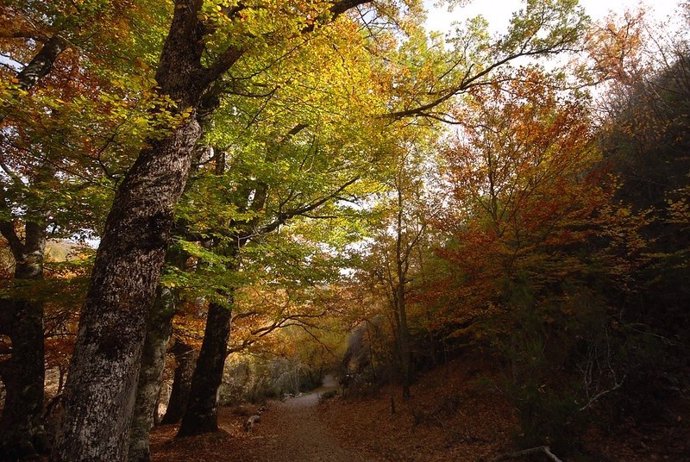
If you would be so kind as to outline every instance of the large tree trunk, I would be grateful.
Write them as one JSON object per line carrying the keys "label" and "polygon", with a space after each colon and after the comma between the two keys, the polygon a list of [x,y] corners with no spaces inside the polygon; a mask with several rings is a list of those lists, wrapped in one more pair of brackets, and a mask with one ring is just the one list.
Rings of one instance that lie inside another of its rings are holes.
{"label": "large tree trunk", "polygon": [[164,417],[160,424],[174,424],[179,422],[182,418],[186,409],[190,393],[192,379],[198,356],[198,351],[181,341],[177,341],[171,350],[175,356],[177,365],[175,371],[171,393]]}
{"label": "large tree trunk", "polygon": [[[76,344],[65,389],[65,414],[52,457],[54,461],[73,462],[106,460],[115,462],[126,460],[129,444],[129,433],[146,327],[146,314],[154,299],[173,224],[173,210],[183,191],[188,175],[195,145],[201,134],[195,111],[205,90],[221,72],[211,73],[200,64],[204,48],[204,30],[199,18],[203,0],[176,0],[173,19],[163,49],[156,76],[160,91],[175,101],[181,120],[163,139],[150,139],[119,188],[107,220],[95,262],[90,286],[81,316]],[[232,58],[223,63],[232,65]]]}
{"label": "large tree trunk", "polygon": [[150,141],[151,147],[142,152],[119,189],[107,220],[103,237],[97,254],[87,299],[81,315],[78,336],[65,389],[65,415],[54,453],[54,460],[66,461],[99,460],[121,461],[126,457],[131,419],[146,327],[146,315],[155,295],[173,222],[173,209],[183,190],[190,166],[192,150],[200,135],[199,126],[193,114],[179,125],[171,135],[159,141]]}
{"label": "large tree trunk", "polygon": [[[44,392],[44,379],[45,375],[44,358],[43,302],[25,299],[2,300],[0,307],[0,333],[8,336],[12,343],[11,357],[0,365],[0,374],[5,385],[6,395],[0,426],[0,460],[19,460],[47,451],[47,440],[43,422]],[[15,260],[15,280],[18,284],[22,281],[39,280],[43,278],[43,262],[45,246],[45,227],[38,223],[28,222],[25,226],[25,243],[20,243],[10,223],[5,222],[0,225],[3,235],[7,237]]]}
{"label": "large tree trunk", "polygon": [[[192,379],[189,401],[177,436],[187,436],[218,431],[217,414],[218,389],[222,381],[225,360],[227,355],[227,344],[230,334],[234,293],[231,289],[226,295],[227,307],[212,302],[209,307],[202,346]],[[215,174],[220,175],[224,174],[226,166],[225,152],[219,150],[216,157]],[[250,191],[246,191],[246,198],[242,199],[238,208],[241,210],[247,206]],[[240,247],[232,246],[228,249],[230,256],[236,257],[239,252]],[[237,268],[233,262],[227,265],[227,271],[233,271]]]}
{"label": "large tree trunk", "polygon": [[[222,380],[224,365],[227,353],[227,344],[230,334],[231,308],[214,303],[210,304],[203,342],[192,380],[190,399],[177,436],[186,436],[217,431],[217,392]],[[233,297],[231,293],[227,298],[229,306],[232,306]]]}
{"label": "large tree trunk", "polygon": [[154,420],[161,384],[161,379],[165,364],[165,357],[167,345],[172,331],[172,319],[175,312],[175,304],[174,295],[168,288],[160,288],[158,296],[147,321],[147,329],[137,389],[137,393],[131,429],[128,461],[133,462],[146,462],[150,460],[149,433],[154,424]]}

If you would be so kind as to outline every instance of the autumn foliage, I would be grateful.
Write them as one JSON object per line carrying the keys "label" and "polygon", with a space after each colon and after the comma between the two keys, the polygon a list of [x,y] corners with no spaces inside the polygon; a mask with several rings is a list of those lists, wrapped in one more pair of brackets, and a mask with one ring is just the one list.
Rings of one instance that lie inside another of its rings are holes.
{"label": "autumn foliage", "polygon": [[[492,457],[513,449],[548,448],[571,459],[616,458],[615,439],[649,426],[657,441],[644,455],[677,455],[679,444],[663,446],[666,438],[687,430],[690,228],[690,39],[651,23],[643,8],[593,23],[575,0],[528,0],[496,34],[482,18],[467,19],[446,36],[425,31],[422,0],[178,0],[162,2],[147,0],[12,0],[0,6],[0,373],[4,398],[0,426],[0,460],[150,460],[149,432],[157,423],[154,460],[174,446],[172,457],[196,457],[197,442],[221,459],[220,448],[260,453],[255,441],[240,432],[243,405],[253,414],[268,403],[314,389],[326,375],[332,384],[320,415],[339,435],[365,443],[374,459],[387,451],[404,460]],[[318,403],[311,394],[302,401],[289,401],[268,427],[280,432],[295,415],[303,416],[308,432],[321,432],[314,407],[291,409],[291,403]],[[215,447],[226,425],[235,439]],[[290,450],[300,451],[305,435],[297,432]],[[690,19],[690,6],[682,4],[678,21]]]}

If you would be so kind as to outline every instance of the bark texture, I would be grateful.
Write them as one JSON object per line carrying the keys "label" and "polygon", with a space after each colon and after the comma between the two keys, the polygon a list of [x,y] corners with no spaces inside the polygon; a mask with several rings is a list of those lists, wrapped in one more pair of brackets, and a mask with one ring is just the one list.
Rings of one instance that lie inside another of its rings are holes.
{"label": "bark texture", "polygon": [[146,462],[150,460],[149,433],[154,424],[155,415],[161,384],[161,379],[165,364],[166,347],[172,331],[172,319],[175,312],[175,304],[174,295],[168,288],[160,288],[158,295],[147,320],[147,328],[139,376],[135,406],[131,429],[128,462]]}
{"label": "bark texture", "polygon": [[198,356],[198,352],[188,345],[178,340],[171,350],[174,355],[177,363],[174,375],[171,393],[166,412],[160,424],[177,424],[182,418],[186,409],[190,393],[192,379]]}
{"label": "bark texture", "polygon": [[236,53],[224,64],[228,66],[213,73],[201,65],[204,43],[204,29],[199,17],[203,0],[176,0],[170,29],[165,41],[156,76],[160,91],[173,99],[184,118],[165,138],[149,140],[117,191],[96,258],[86,302],[82,311],[76,345],[65,389],[65,415],[52,456],[53,461],[123,461],[128,457],[129,433],[146,327],[146,315],[154,299],[173,224],[173,210],[186,184],[195,145],[201,132],[196,116],[197,107],[206,87],[239,58],[240,53]]}
{"label": "bark texture", "polygon": [[191,161],[191,152],[201,133],[195,117],[189,117],[167,138],[151,143],[151,147],[142,152],[119,189],[107,221],[102,241],[97,254],[87,299],[81,315],[78,336],[65,389],[65,416],[53,456],[55,461],[125,460],[127,454],[129,426],[135,401],[135,394],[146,327],[146,315],[155,295],[173,222],[173,208],[182,193]]}
{"label": "bark texture", "polygon": [[[217,392],[222,380],[223,370],[227,352],[227,344],[230,334],[231,312],[230,308],[214,303],[210,304],[203,342],[192,380],[190,398],[181,425],[178,436],[187,436],[217,431]],[[232,294],[228,298],[228,305],[232,306]]]}

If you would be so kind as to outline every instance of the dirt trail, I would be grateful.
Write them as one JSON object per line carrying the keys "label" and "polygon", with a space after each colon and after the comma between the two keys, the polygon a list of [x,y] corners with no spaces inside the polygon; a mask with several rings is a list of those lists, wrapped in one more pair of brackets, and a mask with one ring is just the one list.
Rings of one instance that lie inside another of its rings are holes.
{"label": "dirt trail", "polygon": [[152,460],[156,462],[201,461],[286,462],[377,462],[382,460],[344,447],[320,419],[318,410],[319,396],[338,387],[332,376],[327,376],[322,387],[310,393],[281,402],[272,402],[251,433],[245,433],[241,428],[245,418],[237,415],[227,408],[219,409],[219,425],[223,432],[197,437],[174,439],[176,426],[158,427],[152,435]]}
{"label": "dirt trail", "polygon": [[273,404],[267,412],[263,414],[261,422],[255,429],[248,441],[246,441],[236,460],[271,462],[293,461],[314,462],[351,462],[375,460],[355,451],[343,448],[337,440],[320,420],[317,411],[319,395],[337,387],[335,380],[328,376],[324,380],[324,386],[313,392],[278,403]]}

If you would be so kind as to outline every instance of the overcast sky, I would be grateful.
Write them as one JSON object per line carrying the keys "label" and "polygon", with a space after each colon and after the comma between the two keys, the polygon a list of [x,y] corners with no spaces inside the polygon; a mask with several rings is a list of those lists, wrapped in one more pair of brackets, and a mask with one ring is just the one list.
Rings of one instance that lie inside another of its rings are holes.
{"label": "overcast sky", "polygon": [[[489,22],[491,29],[496,32],[505,30],[508,24],[512,13],[520,8],[522,0],[472,0],[469,5],[457,8],[450,14],[446,8],[434,8],[435,0],[424,0],[429,13],[427,24],[427,28],[443,32],[449,31],[452,22],[480,15],[484,16]],[[680,0],[658,0],[642,2],[635,0],[580,0],[580,4],[584,6],[587,13],[595,20],[603,18],[611,11],[621,13],[628,9],[635,9],[641,5],[652,14],[655,19],[664,20],[673,13]]]}

